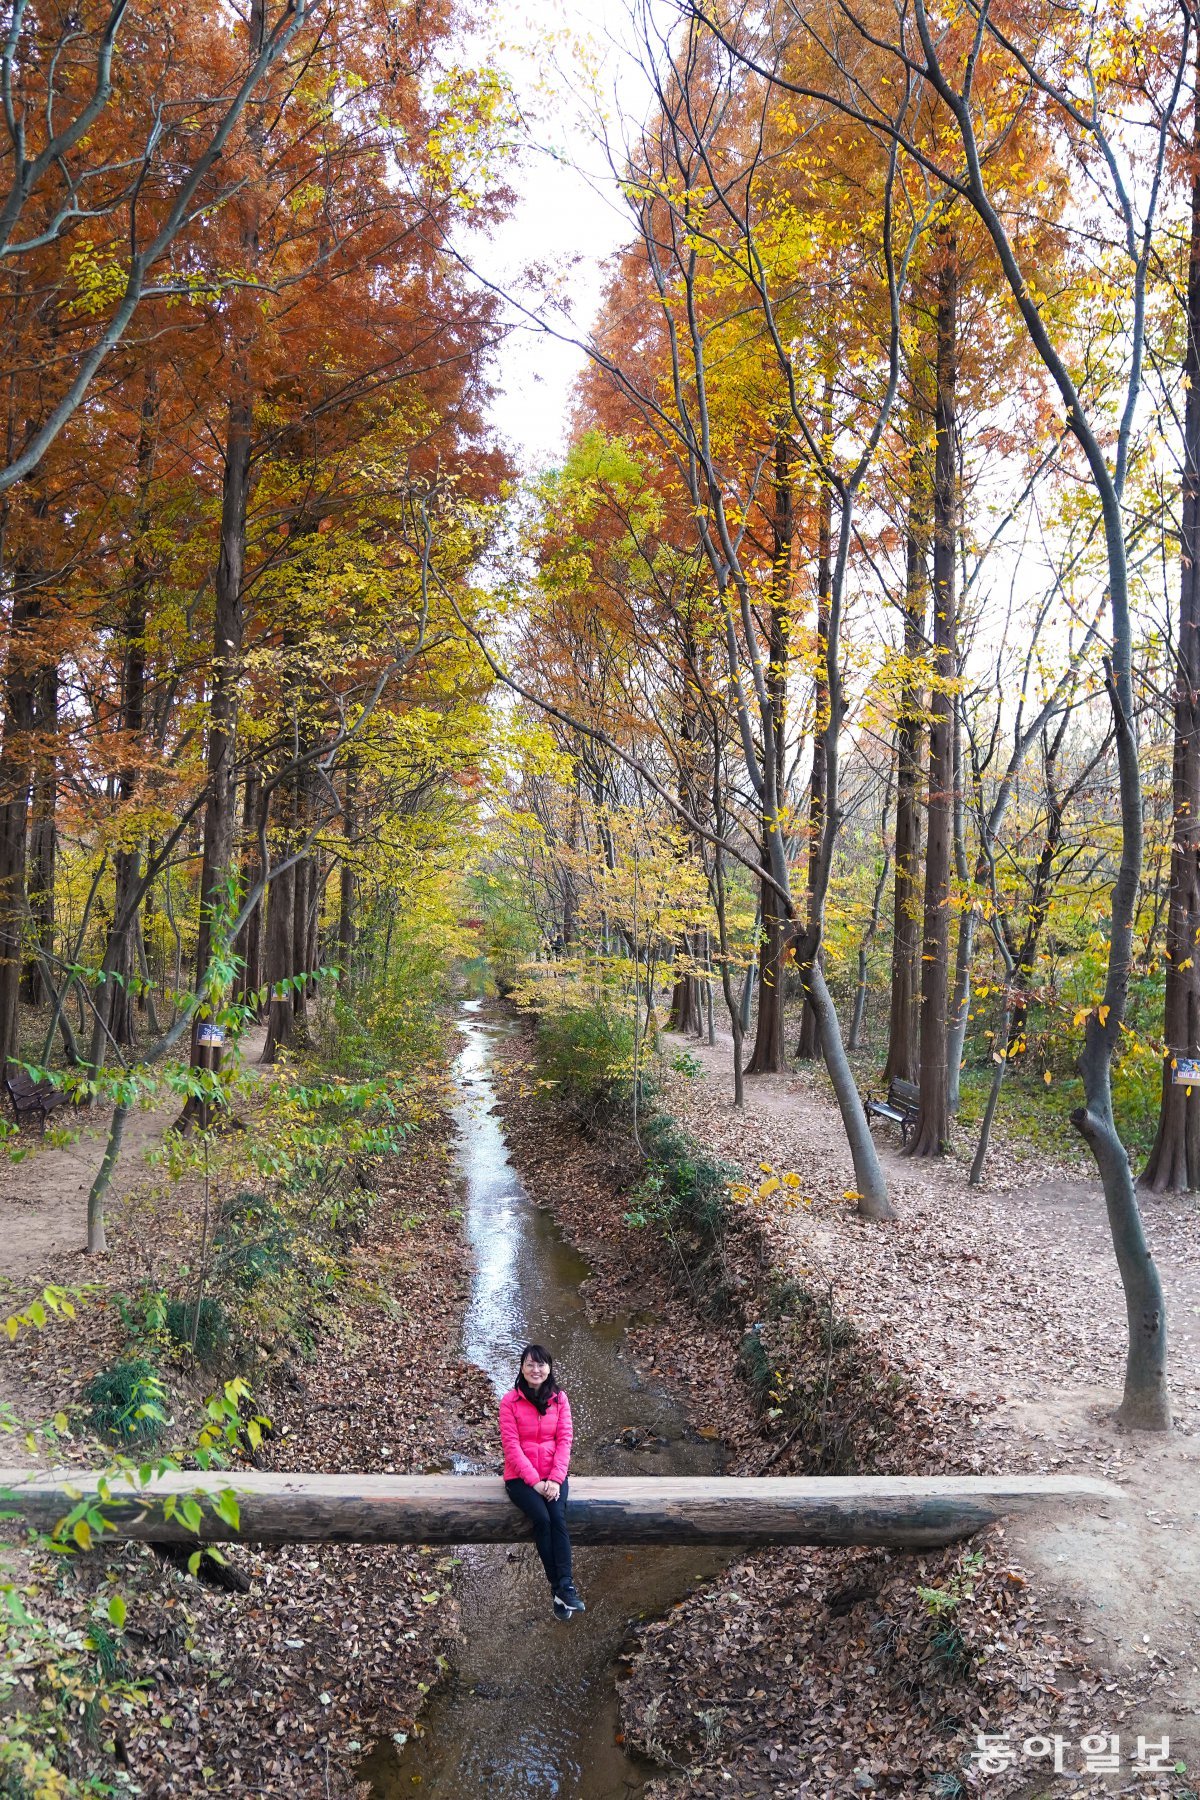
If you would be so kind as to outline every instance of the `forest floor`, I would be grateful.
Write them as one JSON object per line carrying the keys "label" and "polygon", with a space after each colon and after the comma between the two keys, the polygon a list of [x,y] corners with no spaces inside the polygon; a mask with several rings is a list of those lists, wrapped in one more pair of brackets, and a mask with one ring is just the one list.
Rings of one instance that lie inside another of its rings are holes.
{"label": "forest floor", "polygon": [[[574,1132],[534,1088],[525,1039],[514,1039],[503,1108],[515,1166],[592,1262],[589,1303],[631,1317],[630,1353],[687,1396],[698,1431],[726,1441],[732,1471],[801,1472],[801,1448],[751,1406],[737,1362],[741,1335],[777,1279],[790,1276],[855,1327],[837,1377],[857,1429],[875,1406],[892,1411],[873,1466],[927,1472],[1013,1469],[1104,1474],[1128,1497],[1100,1510],[1011,1523],[979,1538],[977,1565],[962,1552],[782,1551],[746,1557],[663,1619],[641,1626],[621,1692],[625,1735],[669,1771],[651,1790],[673,1800],[824,1800],[873,1793],[912,1800],[1102,1792],[1196,1800],[1195,1773],[1131,1774],[1135,1737],[1172,1738],[1172,1763],[1200,1766],[1200,1390],[1200,1243],[1195,1202],[1148,1200],[1144,1210],[1170,1305],[1176,1432],[1167,1440],[1125,1436],[1110,1423],[1121,1376],[1124,1315],[1097,1187],[1074,1171],[999,1144],[989,1188],[969,1190],[962,1164],[914,1165],[879,1136],[900,1219],[880,1228],[857,1219],[849,1159],[822,1073],[749,1080],[744,1114],[731,1107],[727,1046],[667,1040],[698,1059],[699,1075],[667,1074],[663,1102],[703,1146],[747,1171],[795,1172],[801,1182],[743,1210],[729,1250],[736,1315],[713,1318],[673,1275],[659,1235],[627,1222],[642,1170],[624,1131]],[[38,1597],[62,1629],[119,1584],[130,1602],[120,1670],[145,1696],[113,1733],[114,1754],[147,1794],[351,1794],[356,1761],[381,1734],[407,1731],[455,1645],[452,1558],[335,1547],[237,1554],[249,1594],[216,1593],[130,1546],[75,1559]],[[446,1127],[433,1124],[382,1172],[379,1199],[307,1350],[278,1355],[257,1396],[276,1424],[269,1466],[420,1470],[491,1437],[491,1393],[457,1355],[467,1262]],[[116,1293],[188,1256],[197,1196],[146,1174],[139,1155],[172,1121],[167,1107],[136,1117],[110,1206],[111,1255],[100,1263],[81,1254],[83,1209],[102,1141],[42,1150],[0,1174],[0,1267],[30,1292],[42,1281],[101,1281],[101,1294],[78,1316],[0,1350],[0,1387],[27,1417],[77,1402],[90,1373],[122,1351]],[[1021,1754],[1024,1738],[1063,1736],[1068,1769],[1078,1768],[1084,1734],[1123,1734],[1118,1776],[1050,1775]],[[1010,1737],[1015,1762],[993,1777],[970,1769],[969,1750],[979,1731]],[[398,1390],[395,1372],[435,1357],[446,1376],[420,1406]],[[195,1377],[171,1376],[177,1406],[195,1405]],[[947,1616],[929,1613],[930,1591],[951,1601]],[[86,1461],[95,1452],[83,1436],[67,1452]]]}
{"label": "forest floor", "polygon": [[1124,1433],[1113,1422],[1124,1367],[1125,1313],[1099,1182],[999,1143],[982,1188],[969,1188],[963,1162],[915,1163],[903,1155],[888,1127],[876,1133],[898,1219],[890,1225],[865,1225],[855,1212],[853,1171],[832,1094],[822,1070],[747,1079],[744,1112],[731,1106],[730,1044],[685,1045],[702,1066],[699,1077],[669,1076],[665,1103],[700,1143],[742,1168],[796,1172],[802,1187],[778,1189],[757,1207],[777,1264],[812,1285],[832,1284],[840,1311],[918,1380],[927,1403],[957,1420],[943,1452],[945,1472],[1017,1470],[1100,1474],[1123,1488],[1126,1498],[1110,1507],[1014,1521],[1005,1529],[1008,1551],[1036,1582],[1045,1604],[1114,1675],[1146,1680],[1147,1705],[1135,1724],[1147,1737],[1166,1730],[1191,1771],[1200,1767],[1200,1208],[1195,1197],[1143,1198],[1146,1231],[1163,1280],[1170,1324],[1174,1430],[1169,1437]]}
{"label": "forest floor", "polygon": [[[1024,1800],[1070,1792],[1196,1800],[1200,1624],[1197,1612],[1197,1237],[1191,1203],[1150,1202],[1147,1218],[1172,1305],[1177,1428],[1170,1440],[1125,1437],[1109,1423],[1119,1392],[1124,1316],[1096,1191],[1073,1172],[998,1146],[992,1187],[970,1192],[961,1165],[914,1166],[881,1141],[900,1219],[886,1228],[861,1224],[848,1197],[854,1182],[832,1099],[819,1072],[750,1081],[744,1115],[731,1108],[727,1049],[667,1038],[665,1060],[684,1047],[701,1063],[699,1075],[667,1074],[661,1102],[699,1142],[748,1173],[795,1171],[802,1183],[743,1209],[723,1251],[732,1303],[714,1307],[704,1280],[683,1279],[680,1261],[642,1217],[641,1165],[623,1129],[577,1130],[534,1089],[530,1042],[514,1042],[503,1107],[511,1154],[533,1198],[551,1209],[594,1269],[585,1293],[596,1311],[628,1315],[633,1360],[687,1395],[697,1429],[725,1440],[731,1472],[801,1473],[815,1465],[811,1431],[754,1404],[741,1361],[748,1321],[771,1357],[779,1390],[825,1390],[831,1421],[848,1420],[849,1466],[918,1473],[1018,1470],[1103,1474],[1129,1496],[1097,1510],[1005,1524],[940,1553],[792,1549],[748,1555],[661,1620],[638,1626],[620,1691],[625,1738],[668,1771],[649,1791],[663,1800],[833,1800],[867,1793],[903,1800]],[[980,1733],[1003,1740],[1008,1765],[988,1773],[973,1756]],[[852,1333],[827,1361],[821,1333],[827,1292],[830,1322]],[[1138,1736],[1171,1752],[1152,1769],[1137,1770]]]}
{"label": "forest floor", "polygon": [[[300,1545],[278,1550],[240,1549],[229,1558],[244,1592],[218,1591],[159,1559],[144,1545],[104,1546],[48,1563],[35,1552],[19,1561],[32,1608],[54,1633],[53,1660],[67,1683],[95,1684],[97,1668],[81,1646],[84,1629],[116,1656],[108,1675],[116,1709],[89,1731],[63,1687],[58,1716],[73,1773],[97,1772],[154,1800],[183,1795],[348,1796],[364,1791],[357,1767],[380,1740],[408,1732],[451,1657],[458,1632],[452,1553],[381,1546]],[[490,1432],[493,1399],[486,1378],[459,1358],[461,1310],[469,1289],[469,1265],[448,1118],[434,1115],[376,1172],[376,1193],[361,1229],[336,1249],[337,1269],[316,1284],[302,1316],[261,1319],[259,1343],[249,1343],[255,1403],[273,1422],[261,1463],[270,1468],[406,1472],[439,1469]],[[144,1162],[178,1114],[178,1102],[132,1116],[108,1209],[109,1255],[89,1258],[82,1251],[86,1195],[103,1149],[103,1128],[87,1129],[72,1146],[39,1145],[23,1163],[0,1168],[0,1269],[8,1309],[46,1284],[96,1284],[71,1321],[57,1318],[0,1346],[0,1395],[27,1421],[67,1409],[73,1430],[57,1452],[63,1460],[94,1465],[98,1448],[87,1429],[83,1393],[94,1372],[139,1349],[121,1312],[121,1298],[157,1284],[176,1289],[199,1241],[201,1200],[195,1178],[169,1183]],[[177,1427],[190,1442],[204,1396],[235,1368],[199,1371],[157,1349]],[[8,1676],[27,1685],[48,1654],[45,1640],[9,1647]],[[114,1588],[125,1596],[129,1613],[122,1633],[108,1629],[105,1607]],[[401,1372],[433,1364],[437,1382],[416,1394]],[[27,1461],[20,1439],[0,1439],[0,1462]]]}

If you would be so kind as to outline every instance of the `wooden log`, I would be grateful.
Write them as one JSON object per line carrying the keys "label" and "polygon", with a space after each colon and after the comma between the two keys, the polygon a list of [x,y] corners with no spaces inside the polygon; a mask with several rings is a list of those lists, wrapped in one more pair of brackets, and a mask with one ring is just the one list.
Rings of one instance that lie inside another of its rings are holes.
{"label": "wooden log", "polygon": [[[920,1548],[959,1540],[1008,1515],[1064,1505],[1093,1506],[1121,1499],[1121,1491],[1106,1482],[1081,1476],[1010,1476],[751,1478],[571,1478],[569,1514],[572,1539],[582,1545],[704,1544],[733,1546],[870,1544]],[[498,1477],[381,1475],[241,1471],[165,1474],[139,1489],[131,1478],[109,1477],[112,1498],[101,1505],[115,1538],[201,1543],[357,1542],[451,1544],[518,1541],[531,1535],[528,1522],[509,1500]],[[82,1471],[0,1470],[0,1510],[12,1512],[42,1531],[51,1532],[82,1495],[95,1496],[100,1476]],[[167,1495],[194,1495],[204,1508],[197,1533],[162,1512]],[[232,1487],[241,1511],[236,1531],[211,1510],[206,1497]]]}

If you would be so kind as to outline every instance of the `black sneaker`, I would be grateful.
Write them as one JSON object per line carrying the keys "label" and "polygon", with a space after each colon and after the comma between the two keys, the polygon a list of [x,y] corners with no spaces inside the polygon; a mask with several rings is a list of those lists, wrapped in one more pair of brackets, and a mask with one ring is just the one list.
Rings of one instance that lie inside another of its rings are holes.
{"label": "black sneaker", "polygon": [[560,1602],[565,1605],[570,1613],[581,1613],[586,1611],[585,1604],[573,1583],[572,1581],[560,1587],[556,1599],[556,1605]]}
{"label": "black sneaker", "polygon": [[553,1599],[553,1608],[556,1618],[563,1622],[570,1622],[573,1615],[571,1607],[556,1594]]}

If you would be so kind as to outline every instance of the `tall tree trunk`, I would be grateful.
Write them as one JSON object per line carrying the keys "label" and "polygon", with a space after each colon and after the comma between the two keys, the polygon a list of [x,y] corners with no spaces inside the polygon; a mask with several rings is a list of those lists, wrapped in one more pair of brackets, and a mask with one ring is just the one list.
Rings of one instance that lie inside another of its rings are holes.
{"label": "tall tree trunk", "polygon": [[292,855],[296,841],[297,807],[295,780],[284,782],[275,791],[277,822],[270,839],[272,863],[280,870],[268,883],[266,907],[265,982],[268,989],[268,1031],[261,1061],[265,1064],[276,1062],[279,1050],[289,1048],[295,1041],[295,1011],[291,986],[278,993],[277,987],[296,974],[295,951],[296,876],[297,864],[280,867]]}
{"label": "tall tree trunk", "polygon": [[[216,934],[226,908],[234,840],[236,792],[235,773],[237,707],[245,623],[243,584],[251,461],[252,412],[244,379],[239,373],[227,417],[219,554],[215,580],[214,641],[210,690],[207,767],[208,795],[204,824],[199,927],[195,967],[198,986],[206,981],[216,945]],[[193,1030],[192,1066],[218,1068],[221,1052],[199,1044]]]}
{"label": "tall tree trunk", "polygon": [[948,1110],[951,1117],[957,1116],[960,1099],[960,1080],[967,1026],[970,1015],[970,984],[977,917],[976,892],[984,877],[982,846],[976,866],[976,886],[972,886],[967,860],[965,801],[962,755],[962,724],[960,696],[954,696],[952,753],[954,762],[953,804],[953,842],[954,864],[960,894],[953,994],[949,1012],[947,1055]]}
{"label": "tall tree trunk", "polygon": [[[783,796],[788,660],[790,645],[791,560],[794,526],[790,439],[782,428],[776,435],[773,531],[773,569],[770,594],[769,655],[766,682],[769,709],[773,727],[774,791]],[[790,940],[790,923],[776,890],[763,883],[761,896],[762,934],[759,962],[759,998],[755,1043],[746,1073],[780,1073],[786,1066],[783,994],[784,954]],[[772,868],[773,841],[783,829],[779,817],[763,818],[762,867]]]}
{"label": "tall tree trunk", "polygon": [[[37,945],[42,957],[52,964],[55,953],[55,888],[57,865],[57,746],[61,671],[52,659],[42,668],[35,709],[37,739],[32,794],[28,882],[29,913]],[[35,955],[26,962],[22,995],[27,1004],[37,1005],[44,999],[54,1004],[43,978],[42,965]]]}
{"label": "tall tree trunk", "polygon": [[858,952],[858,974],[850,1027],[846,1042],[847,1053],[853,1053],[858,1050],[865,1011],[868,980],[868,962],[870,950],[877,933],[890,864],[887,841],[888,821],[893,783],[890,763],[885,786],[880,827],[881,839],[881,861],[872,900],[872,907]]}
{"label": "tall tree trunk", "polygon": [[[249,892],[261,877],[261,854],[258,835],[262,790],[262,776],[258,765],[252,763],[247,770],[243,790],[242,831],[242,891]],[[242,926],[235,944],[235,953],[240,964],[239,997],[245,1004],[262,986],[262,932],[263,902],[260,898]]]}
{"label": "tall tree trunk", "polygon": [[[1175,1079],[1179,1058],[1200,1059],[1200,169],[1198,165],[1193,176],[1184,385],[1185,393],[1180,592],[1176,657],[1172,799],[1173,817],[1169,902],[1165,952],[1164,1052],[1159,1122],[1155,1142],[1139,1182],[1153,1192],[1200,1190],[1200,1084]],[[1194,151],[1200,160],[1200,111],[1194,127]]]}
{"label": "tall tree trunk", "polygon": [[37,578],[29,569],[15,569],[4,687],[4,714],[0,748],[0,1067],[11,1061],[19,1049],[19,996],[21,987],[27,840],[32,771],[31,750],[39,672],[36,664],[35,629],[42,616],[42,598],[35,585]]}
{"label": "tall tree trunk", "polygon": [[[904,618],[904,667],[897,721],[897,779],[889,1036],[884,1079],[916,1082],[919,1071],[918,1040],[918,1000],[920,961],[920,910],[919,877],[921,846],[920,797],[924,710],[920,669],[926,643],[926,557],[928,526],[927,462],[918,439],[910,458]],[[916,420],[913,427],[919,434],[924,427]]]}
{"label": "tall tree trunk", "polygon": [[[807,908],[809,928],[827,798],[826,731],[829,703],[826,667],[829,614],[832,579],[832,492],[827,482],[822,482],[819,496],[816,671],[814,688],[813,755],[809,802],[807,873]],[[812,1060],[819,1052],[819,1036],[817,1015],[810,998],[806,995],[796,1056],[802,1060]],[[832,432],[832,383],[827,376],[823,409],[824,436],[827,442]]]}
{"label": "tall tree trunk", "polygon": [[681,942],[680,951],[688,966],[676,972],[666,1029],[687,1035],[698,1036],[702,1034],[704,1027],[704,1012],[701,980],[695,972],[695,965],[699,957],[699,950],[696,940],[697,934],[685,933]]}
{"label": "tall tree trunk", "polygon": [[942,1156],[949,1139],[947,1040],[950,872],[953,819],[953,683],[956,671],[957,454],[956,449],[957,298],[956,246],[952,235],[942,235],[937,298],[934,484],[933,488],[934,628],[934,676],[930,712],[929,788],[921,984],[919,1108],[909,1153],[915,1157]]}
{"label": "tall tree trunk", "polygon": [[356,841],[358,827],[357,804],[357,767],[352,754],[346,765],[343,816],[343,833],[346,849],[341,859],[339,874],[339,901],[337,935],[337,960],[339,967],[339,988],[347,994],[353,987],[353,965],[357,926],[357,876],[351,853]]}
{"label": "tall tree trunk", "polygon": [[[122,761],[116,784],[117,811],[130,809],[142,778],[138,762],[146,723],[146,632],[154,564],[149,550],[150,492],[154,471],[158,399],[156,378],[152,372],[146,376],[142,397],[136,465],[137,495],[134,544],[128,591],[121,628],[123,647],[120,699],[117,726],[122,745]],[[95,999],[95,1015],[90,1058],[93,1068],[107,1060],[108,1045],[125,1046],[134,1042],[133,984],[137,974],[136,943],[137,936],[136,901],[142,870],[141,846],[122,828],[114,858],[114,909],[103,958],[101,979]]]}
{"label": "tall tree trunk", "polygon": [[[296,866],[293,879],[293,933],[292,972],[298,976],[309,973],[309,906],[314,884],[314,857],[310,854],[301,859]],[[307,1001],[308,983],[302,980],[294,988],[292,998],[295,1037],[302,1043],[307,1041],[308,1025]],[[298,833],[304,833],[307,824],[304,796],[301,802],[301,815],[298,822]]]}
{"label": "tall tree trunk", "polygon": [[[323,907],[328,875],[328,867],[320,848],[311,859],[311,877],[309,890],[307,946],[304,968],[309,971],[315,971],[321,966],[320,949],[322,937]],[[318,990],[315,980],[310,984],[313,994]]]}

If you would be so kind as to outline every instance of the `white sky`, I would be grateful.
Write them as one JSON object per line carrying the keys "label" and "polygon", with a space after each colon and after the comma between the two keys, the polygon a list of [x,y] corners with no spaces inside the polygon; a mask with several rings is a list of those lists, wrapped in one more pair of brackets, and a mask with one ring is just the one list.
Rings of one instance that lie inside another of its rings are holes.
{"label": "white sky", "polygon": [[[503,290],[534,300],[534,288],[522,275],[533,263],[548,266],[563,306],[555,321],[572,336],[585,337],[601,296],[605,261],[631,234],[631,226],[594,129],[587,120],[590,60],[600,69],[598,84],[612,112],[616,90],[623,110],[639,120],[647,104],[643,85],[620,45],[629,32],[625,0],[520,0],[479,33],[492,60],[507,72],[528,115],[536,148],[527,153],[512,183],[520,197],[512,214],[489,240],[472,242],[469,253],[479,271]],[[580,351],[531,326],[518,326],[501,349],[495,372],[498,391],[491,416],[527,474],[557,461],[564,450],[572,383],[586,360]]]}

